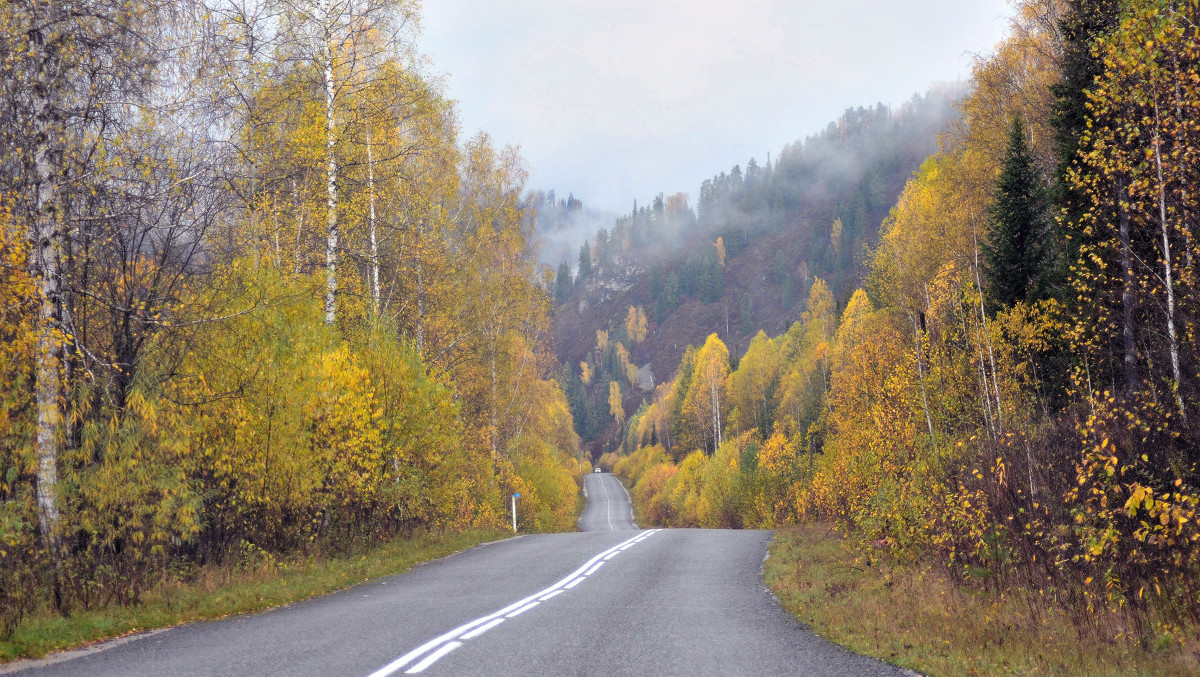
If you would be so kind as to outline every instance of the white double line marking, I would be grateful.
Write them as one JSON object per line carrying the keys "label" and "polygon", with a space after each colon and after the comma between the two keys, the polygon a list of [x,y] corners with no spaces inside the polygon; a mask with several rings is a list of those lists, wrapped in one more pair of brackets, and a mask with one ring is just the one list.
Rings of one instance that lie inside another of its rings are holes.
{"label": "white double line marking", "polygon": [[576,586],[597,570],[606,558],[646,539],[660,530],[656,529],[640,533],[594,556],[569,575],[551,586],[488,615],[474,620],[429,641],[374,672],[368,677],[388,677],[424,655],[424,658],[407,670],[405,674],[414,674],[424,671],[438,660],[461,646],[464,640],[473,639],[502,623],[505,619],[514,617],[531,609],[561,593]]}

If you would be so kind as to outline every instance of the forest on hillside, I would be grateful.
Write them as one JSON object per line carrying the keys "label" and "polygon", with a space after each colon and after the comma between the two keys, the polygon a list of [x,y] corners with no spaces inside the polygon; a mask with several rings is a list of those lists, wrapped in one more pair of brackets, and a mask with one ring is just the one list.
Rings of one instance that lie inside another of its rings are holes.
{"label": "forest on hillside", "polygon": [[643,518],[661,525],[769,528],[801,521],[830,521],[857,546],[862,559],[930,563],[969,588],[1003,591],[1038,609],[1063,609],[1080,631],[1155,647],[1193,643],[1200,627],[1200,292],[1197,288],[1197,192],[1200,188],[1200,3],[1168,0],[1021,0],[1010,36],[975,67],[970,88],[935,152],[907,182],[866,258],[865,278],[845,302],[820,278],[811,285],[804,316],[775,338],[761,331],[739,356],[716,333],[685,351],[675,373],[622,426],[621,447],[600,461],[626,478]]}
{"label": "forest on hillside", "polygon": [[[581,245],[574,261],[561,260],[553,276],[557,354],[566,367],[562,377],[578,430],[588,449],[597,455],[617,442],[617,414],[608,403],[612,383],[621,389],[624,409],[634,410],[649,397],[654,380],[671,375],[686,346],[716,331],[736,355],[744,351],[757,331],[782,332],[799,317],[814,279],[824,279],[839,298],[847,298],[862,278],[865,251],[878,242],[878,228],[908,179],[937,147],[937,135],[956,115],[953,104],[964,88],[944,85],[893,108],[882,105],[851,109],[818,133],[784,147],[774,160],[770,157],[761,166],[754,158],[702,182],[693,204],[687,194],[660,195],[596,231]],[[630,313],[645,315],[647,336],[633,341],[625,327]],[[561,222],[561,212],[581,214],[583,204],[568,202],[546,206],[552,224]]]}
{"label": "forest on hillside", "polygon": [[33,608],[76,609],[135,602],[149,586],[199,568],[341,552],[416,531],[498,526],[506,522],[509,495],[521,493],[523,528],[560,530],[574,523],[582,463],[551,345],[550,300],[536,279],[534,241],[520,201],[526,179],[519,156],[485,137],[462,138],[456,112],[413,49],[418,3],[402,0],[291,2],[30,0],[0,5],[0,253],[0,632],[7,633]]}

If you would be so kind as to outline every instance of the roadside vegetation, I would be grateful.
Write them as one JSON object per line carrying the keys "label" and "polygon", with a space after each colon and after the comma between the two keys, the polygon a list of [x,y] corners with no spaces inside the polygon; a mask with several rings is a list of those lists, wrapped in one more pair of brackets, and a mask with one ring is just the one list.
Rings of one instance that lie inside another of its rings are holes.
{"label": "roadside vegetation", "polygon": [[1200,670],[1200,648],[1193,641],[1184,651],[1170,636],[1162,636],[1144,649],[1074,623],[1062,608],[1046,606],[1023,590],[983,590],[963,587],[943,568],[924,563],[900,564],[879,549],[874,556],[864,556],[828,523],[812,522],[778,531],[771,545],[771,556],[764,566],[765,580],[787,609],[810,626],[816,633],[856,652],[872,655],[925,674],[949,677],[974,675],[1121,676],[1148,675],[1167,677],[1194,675]]}
{"label": "roadside vegetation", "polygon": [[51,652],[74,648],[91,642],[137,632],[265,610],[336,591],[373,579],[403,573],[418,564],[446,556],[480,544],[510,537],[511,531],[501,529],[417,534],[363,550],[330,557],[322,555],[296,556],[281,560],[261,550],[248,548],[229,566],[179,567],[163,576],[144,593],[140,604],[82,611],[65,617],[50,605],[30,612],[12,634],[0,641],[0,661],[42,657]]}
{"label": "roadside vegetation", "polygon": [[[414,51],[417,3],[401,0],[308,3],[208,1],[30,0],[0,5],[0,145],[0,636],[8,656],[62,645],[52,627],[80,640],[152,624],[254,608],[254,602],[217,603],[204,596],[228,579],[243,596],[289,600],[292,566],[244,568],[245,562],[337,562],[380,546],[418,559],[445,551],[508,524],[509,497],[519,492],[521,528],[546,531],[573,527],[583,462],[550,344],[550,300],[536,269],[533,238],[521,199],[526,176],[516,151],[461,134],[455,108],[423,70],[423,57]],[[303,591],[329,588],[356,565],[338,564]]]}
{"label": "roadside vegetation", "polygon": [[[944,131],[940,149],[911,178],[881,229],[860,288],[838,300],[820,278],[807,278],[807,311],[784,335],[757,335],[743,355],[732,355],[718,333],[685,352],[676,372],[624,426],[620,446],[600,461],[626,480],[641,513],[651,524],[766,529],[813,522],[831,525],[860,562],[874,562],[922,583],[921,603],[969,600],[963,611],[1004,619],[1026,634],[1047,621],[1055,634],[1114,644],[1102,657],[1147,654],[1146,660],[1193,666],[1200,625],[1200,295],[1195,266],[1200,257],[1195,196],[1200,190],[1200,85],[1200,4],[1150,0],[1115,2],[1026,0],[1016,3],[1013,34],[975,67],[970,94],[959,103],[960,119]],[[941,636],[964,643],[954,651],[985,656],[993,622]],[[1000,655],[981,672],[1034,670]],[[1089,673],[1104,661],[1073,663],[1065,652],[1061,670]],[[931,671],[965,669],[966,663],[943,663]],[[837,611],[856,622],[863,616],[848,608]]]}

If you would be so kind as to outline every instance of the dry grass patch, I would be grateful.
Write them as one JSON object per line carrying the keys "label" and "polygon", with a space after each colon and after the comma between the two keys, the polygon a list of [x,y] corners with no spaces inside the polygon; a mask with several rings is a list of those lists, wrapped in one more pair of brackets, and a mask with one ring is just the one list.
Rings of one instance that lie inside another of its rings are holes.
{"label": "dry grass patch", "polygon": [[1142,675],[1183,676],[1200,674],[1200,646],[1193,642],[1189,647],[1167,640],[1145,650],[1132,641],[1107,639],[1092,631],[1080,631],[1061,610],[1049,609],[1019,592],[999,594],[965,589],[931,568],[885,564],[868,565],[857,559],[845,542],[826,525],[812,524],[776,532],[764,577],[786,609],[811,626],[816,633],[857,652],[932,675]]}

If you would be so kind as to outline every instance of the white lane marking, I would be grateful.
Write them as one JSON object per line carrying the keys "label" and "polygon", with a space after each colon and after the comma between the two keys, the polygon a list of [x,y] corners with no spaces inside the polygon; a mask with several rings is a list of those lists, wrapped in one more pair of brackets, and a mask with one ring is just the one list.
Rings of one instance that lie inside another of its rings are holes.
{"label": "white lane marking", "polygon": [[453,641],[446,644],[407,671],[406,674],[416,674],[423,671],[442,657],[461,646],[461,642]]}
{"label": "white lane marking", "polygon": [[604,563],[603,561],[597,563],[586,572],[585,572],[584,576],[589,576],[599,569]]}
{"label": "white lane marking", "polygon": [[552,598],[564,592],[564,589],[559,589],[544,596],[538,599],[541,601],[547,601]]}
{"label": "white lane marking", "polygon": [[607,521],[611,532],[615,530],[612,521],[612,502],[607,489],[607,483],[602,477],[601,483],[605,496]]}
{"label": "white lane marking", "polygon": [[461,639],[468,640],[480,636],[492,628],[504,622],[505,618],[497,618],[486,624],[476,628],[466,634],[462,635]]}
{"label": "white lane marking", "polygon": [[401,669],[408,663],[431,650],[444,642],[457,638],[464,633],[489,620],[491,617],[484,617],[473,621],[448,632],[420,646],[373,673],[368,677],[386,677]]}
{"label": "white lane marking", "polygon": [[507,618],[512,618],[517,616],[539,605],[541,603],[537,601],[534,601],[510,613],[505,616]]}
{"label": "white lane marking", "polygon": [[643,535],[636,539],[635,538],[634,544],[645,540],[656,533],[661,530],[653,530],[643,534]]}
{"label": "white lane marking", "polygon": [[[632,542],[643,534],[639,534],[611,547],[594,556],[573,572],[553,585],[532,595],[511,604],[491,614],[474,620],[429,641],[376,671],[368,677],[387,677],[398,671],[412,661],[445,643],[450,642],[437,651],[444,655],[453,649],[446,650],[445,646],[462,644],[452,641],[460,638],[466,633],[477,627],[514,611],[536,600],[557,590],[573,588],[585,579],[580,576],[607,555]],[[417,664],[426,667],[435,661],[429,660],[434,654]]]}
{"label": "white lane marking", "polygon": [[611,559],[617,555],[621,553],[618,551],[619,552],[614,552],[608,555],[604,558],[604,561],[607,561]]}

